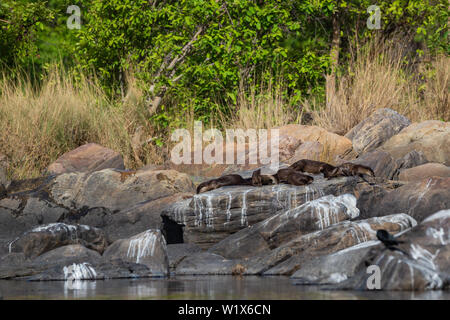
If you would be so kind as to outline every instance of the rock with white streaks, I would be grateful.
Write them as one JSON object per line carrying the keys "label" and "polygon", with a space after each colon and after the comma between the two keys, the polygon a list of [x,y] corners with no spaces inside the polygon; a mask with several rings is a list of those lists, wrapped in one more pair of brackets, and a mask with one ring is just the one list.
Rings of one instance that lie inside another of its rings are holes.
{"label": "rock with white streaks", "polygon": [[408,290],[415,291],[444,289],[450,287],[450,210],[442,210],[430,216],[423,221],[409,232],[404,234],[397,239],[401,242],[397,247],[403,252],[397,250],[391,251],[378,246],[373,248],[361,264],[359,273],[348,280],[341,283],[336,287],[342,289],[356,289],[367,290],[368,277],[372,274],[367,274],[365,266],[370,265],[375,265],[379,267],[381,272],[380,289],[385,290]]}
{"label": "rock with white streaks", "polygon": [[0,258],[0,279],[20,279],[32,281],[66,280],[68,286],[77,287],[73,281],[106,279],[119,278],[127,278],[148,277],[152,275],[150,270],[146,265],[124,261],[120,259],[111,260],[102,258],[98,252],[88,249],[78,244],[59,247],[34,258],[26,258],[23,253],[12,253]]}
{"label": "rock with white streaks", "polygon": [[395,214],[393,215],[373,218],[364,220],[348,221],[344,221],[319,231],[298,236],[267,253],[249,259],[247,271],[248,274],[281,275],[291,275],[300,268],[303,263],[317,256],[330,254],[359,244],[368,242],[376,239],[376,231],[380,229],[388,230],[391,234],[396,234],[414,226],[418,223],[412,218],[405,214]]}
{"label": "rock with white streaks", "polygon": [[166,242],[160,230],[153,230],[151,229],[127,239],[121,239],[116,241],[108,247],[104,253],[103,257],[110,260],[121,259],[122,261],[142,264],[148,267],[152,276],[166,276],[169,272],[169,265],[166,244]]}
{"label": "rock with white streaks", "polygon": [[378,246],[382,245],[380,241],[376,240],[372,240],[370,241],[364,242],[348,248],[340,250],[332,254],[316,256],[300,264],[300,268],[290,277],[294,280],[294,284],[305,285],[303,284],[312,285],[335,284],[344,281],[353,276],[359,271],[359,266],[370,250],[374,246]]}
{"label": "rock with white streaks", "polygon": [[[305,186],[296,186],[283,184],[258,187],[240,186],[230,186],[195,195],[193,198],[178,202],[169,207],[161,213],[168,219],[183,226],[183,237],[185,242],[195,243],[205,250],[236,232],[247,228],[284,211],[297,207],[308,201],[313,200],[325,195],[332,195],[337,196],[347,193],[356,195],[359,208],[364,211],[372,209],[371,204],[377,199],[384,196],[386,187],[381,183],[374,185],[369,184],[358,177],[344,177],[328,180],[324,179],[322,175],[315,175],[313,184]],[[244,173],[242,177],[248,177]]]}
{"label": "rock with white streaks", "polygon": [[223,240],[209,249],[210,252],[222,255],[227,258],[246,258],[278,247],[282,244],[296,237],[320,230],[324,230],[331,225],[336,224],[342,221],[355,218],[359,215],[359,211],[356,207],[356,199],[353,195],[345,194],[337,197],[330,195],[319,198],[292,209],[281,212],[249,228],[244,229]]}
{"label": "rock with white streaks", "polygon": [[97,251],[101,254],[107,248],[107,242],[104,234],[102,230],[84,225],[70,225],[62,223],[51,223],[33,228],[14,240],[9,245],[9,252],[23,252],[27,258],[35,257],[53,249],[70,244],[81,244],[90,249]]}

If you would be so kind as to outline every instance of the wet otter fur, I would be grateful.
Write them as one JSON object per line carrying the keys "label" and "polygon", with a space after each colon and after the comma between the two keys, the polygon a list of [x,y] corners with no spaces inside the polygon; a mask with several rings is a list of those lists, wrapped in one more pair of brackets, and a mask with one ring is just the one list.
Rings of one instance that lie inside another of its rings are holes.
{"label": "wet otter fur", "polygon": [[275,176],[279,182],[282,182],[298,186],[303,185],[307,185],[313,182],[314,178],[310,176],[301,173],[289,167],[287,168],[279,169]]}
{"label": "wet otter fur", "polygon": [[245,179],[240,176],[241,175],[235,174],[229,174],[231,175],[226,175],[216,179],[212,179],[208,181],[203,182],[198,185],[196,190],[197,194],[205,192],[219,188],[224,186],[237,185],[252,185],[252,180],[251,178]]}
{"label": "wet otter fur", "polygon": [[277,175],[261,175],[261,169],[258,169],[254,171],[252,175],[252,185],[255,186],[269,185],[274,184],[278,184],[279,182],[277,177],[275,176]]}
{"label": "wet otter fur", "polygon": [[329,164],[324,162],[306,159],[302,159],[292,164],[289,168],[291,168],[297,171],[303,172],[307,172],[313,174],[317,174],[321,173],[323,174],[325,178],[329,178],[333,177],[333,174],[338,174],[338,172],[337,168]]}

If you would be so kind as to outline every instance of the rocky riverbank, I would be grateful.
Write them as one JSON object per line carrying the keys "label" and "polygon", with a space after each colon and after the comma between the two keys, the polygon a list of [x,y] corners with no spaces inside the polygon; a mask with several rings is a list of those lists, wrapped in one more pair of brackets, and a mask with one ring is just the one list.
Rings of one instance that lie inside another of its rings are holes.
{"label": "rocky riverbank", "polygon": [[[337,165],[347,161],[368,166],[374,170],[377,178],[344,177],[328,180],[318,173],[310,185],[229,186],[195,195],[195,183],[227,173],[237,173],[245,178],[250,177],[254,165],[176,165],[148,166],[136,171],[126,170],[120,154],[95,144],[84,145],[64,155],[51,165],[41,178],[9,182],[0,166],[0,279],[54,280],[153,277],[166,277],[173,273],[180,275],[289,275],[295,284],[318,284],[328,289],[367,289],[367,265],[379,265],[382,274],[381,287],[387,290],[420,290],[449,288],[450,278],[450,123],[438,121],[414,123],[390,109],[380,109],[343,137],[316,127],[293,124],[280,128],[280,157],[288,165],[300,159],[321,160],[325,150],[330,163]],[[375,238],[378,229],[387,230],[403,242],[399,251],[389,251]],[[249,146],[246,157],[256,150]]]}

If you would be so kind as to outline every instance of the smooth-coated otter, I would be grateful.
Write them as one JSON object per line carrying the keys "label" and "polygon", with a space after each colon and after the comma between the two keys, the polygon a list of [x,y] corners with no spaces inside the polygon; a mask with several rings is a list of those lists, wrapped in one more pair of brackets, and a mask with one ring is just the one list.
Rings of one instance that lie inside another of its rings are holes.
{"label": "smooth-coated otter", "polygon": [[297,171],[306,172],[313,174],[316,174],[323,173],[324,177],[327,178],[333,177],[333,173],[337,175],[338,171],[334,166],[324,162],[306,159],[302,159],[292,164],[289,168],[291,168]]}
{"label": "smooth-coated otter", "polygon": [[348,162],[343,164],[338,167],[342,172],[344,175],[349,176],[357,176],[363,177],[363,175],[368,175],[374,177],[375,177],[375,175],[373,171],[370,167],[358,164],[356,164]]}
{"label": "smooth-coated otter", "polygon": [[299,186],[302,185],[306,185],[312,183],[314,179],[313,177],[303,174],[289,167],[290,168],[287,168],[279,169],[275,176],[279,182],[282,182],[290,184]]}
{"label": "smooth-coated otter", "polygon": [[279,182],[276,176],[277,175],[261,175],[261,169],[257,169],[259,170],[255,170],[252,175],[252,185],[255,186],[269,185],[274,184],[278,184]]}
{"label": "smooth-coated otter", "polygon": [[322,173],[325,178],[330,179],[336,177],[343,176],[340,170],[336,167],[329,164],[325,162],[313,160],[306,159],[302,159],[295,162],[288,167],[297,171],[306,172],[316,174]]}
{"label": "smooth-coated otter", "polygon": [[210,180],[199,184],[197,188],[197,194],[200,193],[205,192],[219,188],[224,186],[237,185],[252,185],[252,180],[251,178],[245,179],[240,176],[241,175],[235,174],[229,174],[231,175],[226,175],[219,178]]}

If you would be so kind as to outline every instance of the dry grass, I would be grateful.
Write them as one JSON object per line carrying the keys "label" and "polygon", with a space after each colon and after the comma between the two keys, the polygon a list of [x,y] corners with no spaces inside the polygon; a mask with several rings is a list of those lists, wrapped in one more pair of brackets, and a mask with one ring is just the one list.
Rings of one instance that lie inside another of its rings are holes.
{"label": "dry grass", "polygon": [[0,137],[0,154],[4,154],[7,158],[9,163],[9,175],[14,178],[26,178],[39,176],[49,164],[63,154],[85,143],[94,142],[110,148],[119,152],[123,155],[127,167],[135,167],[144,163],[158,161],[158,154],[152,144],[148,141],[153,132],[145,120],[145,109],[139,101],[141,97],[138,90],[132,84],[123,104],[110,101],[94,80],[84,78],[76,84],[62,72],[54,69],[49,74],[39,90],[35,90],[29,81],[25,80],[20,83],[14,83],[4,80],[0,82],[0,126],[2,130]]}
{"label": "dry grass", "polygon": [[258,92],[254,86],[246,86],[241,82],[237,100],[237,104],[229,107],[232,112],[231,119],[227,119],[222,115],[218,115],[218,121],[224,128],[261,129],[268,129],[292,123],[298,122],[301,114],[289,107],[289,103],[283,95],[283,86],[279,85],[274,88],[271,81],[267,86],[259,86]]}
{"label": "dry grass", "polygon": [[450,120],[449,108],[449,58],[441,55],[428,66],[424,64],[405,66],[404,61],[404,53],[401,45],[385,42],[373,42],[359,51],[350,62],[349,72],[338,79],[336,90],[326,88],[327,93],[325,106],[318,104],[313,100],[304,102],[305,109],[312,113],[315,124],[339,134],[344,134],[361,121],[366,118],[378,108],[391,108],[406,116],[412,121],[420,121],[432,119]]}
{"label": "dry grass", "polygon": [[[193,107],[182,112],[184,118],[165,129],[154,128],[149,120],[144,101],[145,97],[133,75],[127,75],[127,91],[120,101],[111,101],[102,90],[95,79],[84,77],[75,83],[64,73],[54,68],[38,90],[27,80],[17,83],[0,79],[0,156],[5,155],[9,164],[8,173],[14,179],[40,176],[47,166],[64,153],[88,142],[94,142],[117,151],[123,155],[127,168],[137,168],[150,163],[161,163],[166,160],[174,143],[170,139],[170,132],[174,127],[185,126],[192,132],[195,116]],[[374,43],[355,53],[345,75],[337,79],[337,90],[327,90],[327,101],[324,105],[313,100],[304,101],[303,111],[312,113],[314,124],[343,135],[359,122],[368,117],[376,108],[393,108],[413,121],[432,119],[450,121],[449,90],[449,58],[443,55],[427,63],[405,66],[403,62],[403,53],[400,45]],[[302,114],[290,106],[289,98],[283,95],[283,86],[269,84],[265,86],[245,85],[241,83],[236,104],[228,106],[232,116],[226,118],[224,114],[215,115],[211,120],[211,127],[227,128],[256,129],[270,128],[300,122]],[[156,137],[163,142],[163,147],[155,146]],[[321,159],[328,159],[328,150],[324,150]]]}

